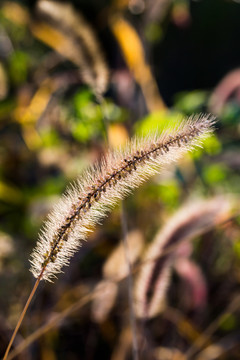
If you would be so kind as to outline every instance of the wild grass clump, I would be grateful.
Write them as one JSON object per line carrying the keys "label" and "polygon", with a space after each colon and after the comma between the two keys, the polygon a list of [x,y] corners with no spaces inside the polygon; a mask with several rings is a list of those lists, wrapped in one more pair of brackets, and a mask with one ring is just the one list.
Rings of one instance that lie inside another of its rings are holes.
{"label": "wild grass clump", "polygon": [[62,270],[63,266],[68,265],[72,256],[79,248],[83,240],[86,240],[88,233],[93,230],[94,226],[99,223],[111,208],[120,200],[124,198],[135,188],[162,169],[167,167],[169,163],[177,160],[187,152],[192,150],[197,146],[201,146],[202,141],[213,131],[214,118],[210,115],[198,115],[181,122],[173,129],[164,131],[160,134],[140,139],[135,138],[127,144],[125,148],[117,151],[109,151],[100,163],[91,167],[73,184],[69,188],[54,208],[41,230],[37,244],[31,255],[31,271],[37,280],[23,310],[6,351],[4,358],[6,360],[11,346],[33,296],[39,284],[42,279],[52,281]]}

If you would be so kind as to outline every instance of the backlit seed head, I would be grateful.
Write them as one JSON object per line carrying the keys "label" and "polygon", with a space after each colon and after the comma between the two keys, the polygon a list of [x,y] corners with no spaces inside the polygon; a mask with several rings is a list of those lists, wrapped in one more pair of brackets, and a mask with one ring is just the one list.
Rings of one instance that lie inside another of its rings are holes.
{"label": "backlit seed head", "polygon": [[31,256],[31,271],[36,278],[42,273],[42,278],[51,281],[61,270],[63,266],[69,264],[69,259],[80,246],[82,241],[86,239],[89,229],[93,228],[119,200],[124,198],[130,190],[136,188],[149,177],[157,173],[170,162],[178,160],[180,156],[197,146],[201,145],[202,140],[211,132],[214,118],[208,115],[202,115],[180,123],[170,134],[166,130],[162,135],[144,139],[133,139],[123,151],[109,152],[99,165],[92,166],[65,194],[53,210],[45,224],[43,231],[40,233],[38,243]]}

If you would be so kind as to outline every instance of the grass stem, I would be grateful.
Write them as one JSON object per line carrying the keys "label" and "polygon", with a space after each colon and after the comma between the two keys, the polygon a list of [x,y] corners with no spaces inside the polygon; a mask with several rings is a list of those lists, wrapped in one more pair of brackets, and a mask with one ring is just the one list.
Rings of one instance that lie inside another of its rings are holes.
{"label": "grass stem", "polygon": [[43,273],[45,269],[43,267],[42,271],[36,280],[36,281],[32,290],[28,298],[20,316],[16,326],[9,343],[4,356],[3,360],[7,360],[7,358],[13,342],[20,327],[25,315],[27,310],[34,295],[37,289],[41,279]]}

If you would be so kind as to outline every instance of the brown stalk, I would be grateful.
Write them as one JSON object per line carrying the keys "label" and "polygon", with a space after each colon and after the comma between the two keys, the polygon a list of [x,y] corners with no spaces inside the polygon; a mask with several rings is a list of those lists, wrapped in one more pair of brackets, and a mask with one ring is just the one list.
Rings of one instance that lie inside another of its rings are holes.
{"label": "brown stalk", "polygon": [[9,343],[4,355],[3,360],[6,360],[8,357],[9,352],[11,348],[13,342],[20,327],[25,315],[28,308],[35,293],[37,289],[41,279],[43,273],[45,269],[44,267],[42,270],[42,271],[39,276],[36,280],[32,290],[28,298],[20,316],[14,331],[12,335]]}

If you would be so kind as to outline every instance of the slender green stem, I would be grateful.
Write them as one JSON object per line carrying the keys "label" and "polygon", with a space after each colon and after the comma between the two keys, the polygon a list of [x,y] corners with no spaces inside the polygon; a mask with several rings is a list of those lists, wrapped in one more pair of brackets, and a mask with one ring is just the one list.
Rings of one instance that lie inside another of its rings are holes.
{"label": "slender green stem", "polygon": [[33,288],[27,300],[23,310],[20,316],[16,326],[9,343],[4,356],[3,360],[7,360],[8,355],[13,342],[20,327],[25,315],[27,310],[34,295],[37,289],[43,274],[45,268],[43,268],[35,283]]}

